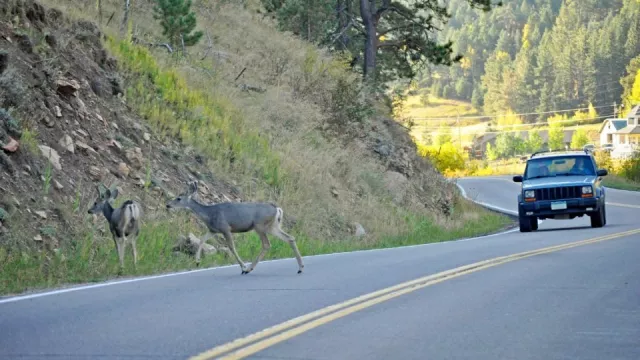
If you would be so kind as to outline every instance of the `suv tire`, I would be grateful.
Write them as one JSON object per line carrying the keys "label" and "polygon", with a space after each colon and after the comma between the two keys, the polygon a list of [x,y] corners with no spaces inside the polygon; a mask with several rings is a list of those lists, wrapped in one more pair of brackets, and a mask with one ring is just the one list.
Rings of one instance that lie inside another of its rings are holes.
{"label": "suv tire", "polygon": [[[520,232],[531,232],[533,229],[533,225],[531,220],[532,218],[531,217],[523,216],[519,216],[519,226]],[[537,222],[536,225],[537,227]]]}
{"label": "suv tire", "polygon": [[606,211],[604,203],[601,208],[596,212],[591,215],[590,216],[591,223],[591,227],[595,228],[599,228],[604,226],[606,223]]}
{"label": "suv tire", "polygon": [[537,231],[538,229],[538,219],[536,217],[532,217],[530,218],[531,224],[531,228],[533,231]]}

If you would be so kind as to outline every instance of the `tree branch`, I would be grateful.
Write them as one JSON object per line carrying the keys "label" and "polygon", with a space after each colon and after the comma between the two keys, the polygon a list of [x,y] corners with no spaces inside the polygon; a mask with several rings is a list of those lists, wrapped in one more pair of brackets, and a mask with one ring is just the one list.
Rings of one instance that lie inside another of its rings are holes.
{"label": "tree branch", "polygon": [[407,24],[391,28],[384,30],[382,30],[378,32],[378,36],[383,36],[389,33],[394,31],[406,29],[412,27],[416,26],[412,23],[413,24]]}
{"label": "tree branch", "polygon": [[401,46],[405,44],[405,41],[399,40],[397,41],[387,41],[380,43],[379,42],[377,46],[378,48],[387,47],[397,47]]}

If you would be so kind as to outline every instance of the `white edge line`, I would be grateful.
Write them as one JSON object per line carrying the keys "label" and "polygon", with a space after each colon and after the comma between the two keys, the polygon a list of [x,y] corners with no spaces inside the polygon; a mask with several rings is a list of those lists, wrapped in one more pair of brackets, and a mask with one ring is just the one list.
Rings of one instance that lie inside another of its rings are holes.
{"label": "white edge line", "polygon": [[[106,287],[110,286],[151,280],[165,278],[182,275],[186,275],[209,271],[214,271],[239,266],[236,264],[225,265],[206,268],[155,275],[139,277],[121,280],[108,280],[104,282],[88,285],[81,285],[60,289],[35,293],[26,295],[20,295],[4,298],[0,297],[0,304],[8,303],[26,300],[84,290]],[[437,242],[396,247],[360,250],[322,254],[305,256],[304,258],[312,258],[336,256],[382,251],[399,251],[403,249],[438,245],[450,243],[457,243],[494,237],[514,232],[518,229],[511,229],[502,232],[486,235],[462,239]],[[260,263],[270,263],[294,260],[292,258],[282,258],[262,261]],[[514,212],[510,210],[494,207],[497,211]],[[464,197],[468,199],[464,190],[459,184],[455,184],[461,189]],[[476,202],[480,205],[489,207],[493,207],[492,205]]]}

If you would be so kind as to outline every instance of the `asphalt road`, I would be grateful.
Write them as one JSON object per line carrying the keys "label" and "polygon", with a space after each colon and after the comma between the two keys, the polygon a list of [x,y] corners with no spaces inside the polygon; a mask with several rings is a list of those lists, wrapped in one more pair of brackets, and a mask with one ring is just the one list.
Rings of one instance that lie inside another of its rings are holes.
{"label": "asphalt road", "polygon": [[[537,232],[523,234],[515,232],[475,239],[403,248],[310,257],[305,257],[305,273],[298,275],[295,259],[263,262],[249,275],[241,276],[237,266],[103,285],[34,297],[0,299],[0,359],[184,359],[299,316],[400,283],[487,259],[618,233],[639,228],[640,194],[608,189],[608,225],[599,229],[590,229],[588,218],[565,221],[544,220]],[[298,334],[283,341],[270,340],[266,347],[248,357],[258,359],[389,359],[480,359],[489,358],[548,359],[640,359],[640,234],[610,240],[520,259],[439,282],[371,306]],[[460,180],[467,196],[506,210],[514,210],[518,185],[505,178]]]}

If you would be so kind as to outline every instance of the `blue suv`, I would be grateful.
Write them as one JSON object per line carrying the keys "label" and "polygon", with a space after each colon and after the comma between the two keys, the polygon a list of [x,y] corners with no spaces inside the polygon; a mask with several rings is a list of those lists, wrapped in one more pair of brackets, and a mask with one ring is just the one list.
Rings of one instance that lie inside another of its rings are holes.
{"label": "blue suv", "polygon": [[584,150],[578,151],[563,150],[539,152],[535,153],[527,160],[526,168],[523,175],[514,176],[512,181],[522,183],[522,188],[518,198],[519,227],[521,232],[530,232],[538,229],[538,219],[557,219],[561,220],[572,219],[586,215],[590,217],[592,227],[603,227],[606,223],[605,189],[602,183],[602,177],[608,174],[607,169],[597,169],[596,161],[590,152]]}

